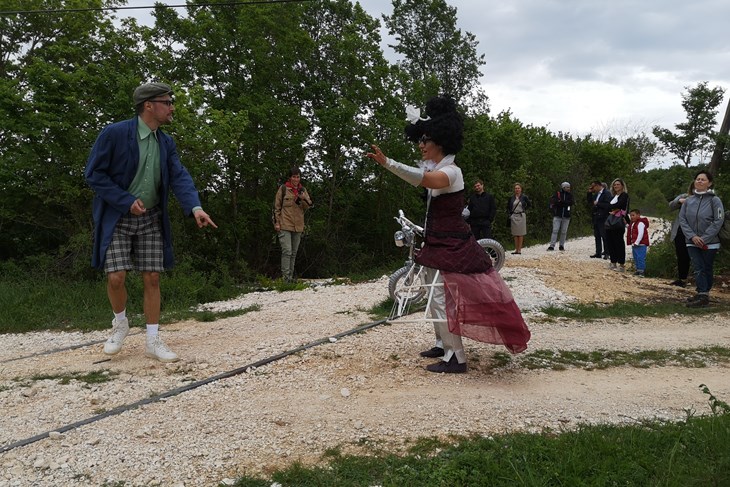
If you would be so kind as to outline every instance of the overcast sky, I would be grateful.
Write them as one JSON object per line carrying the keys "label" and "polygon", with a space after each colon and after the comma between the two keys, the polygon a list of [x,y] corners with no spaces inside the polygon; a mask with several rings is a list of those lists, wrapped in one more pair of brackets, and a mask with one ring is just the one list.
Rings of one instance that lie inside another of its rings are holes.
{"label": "overcast sky", "polygon": [[[489,97],[493,114],[508,109],[522,122],[580,135],[647,131],[656,124],[669,128],[685,120],[680,97],[685,88],[707,80],[712,87],[730,88],[730,37],[727,33],[730,16],[730,0],[719,0],[447,0],[457,11],[459,29],[474,33],[479,43],[478,50],[485,55],[486,65],[482,67],[482,83]],[[372,16],[380,19],[392,11],[391,0],[361,0],[360,4]],[[118,16],[134,15],[142,20],[150,11],[118,11]],[[718,129],[725,111],[729,92],[719,108]],[[152,5],[154,0],[129,0],[128,5]],[[184,4],[184,0],[162,0],[169,5]]]}

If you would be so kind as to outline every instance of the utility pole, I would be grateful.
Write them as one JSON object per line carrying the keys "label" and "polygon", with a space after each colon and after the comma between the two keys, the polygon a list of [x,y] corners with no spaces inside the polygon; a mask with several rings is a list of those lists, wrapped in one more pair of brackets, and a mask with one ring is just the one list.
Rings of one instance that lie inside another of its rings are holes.
{"label": "utility pole", "polygon": [[729,100],[724,117],[718,136],[713,154],[707,171],[714,176],[717,176],[722,160],[723,153],[725,148],[725,142],[730,131],[730,98]]}

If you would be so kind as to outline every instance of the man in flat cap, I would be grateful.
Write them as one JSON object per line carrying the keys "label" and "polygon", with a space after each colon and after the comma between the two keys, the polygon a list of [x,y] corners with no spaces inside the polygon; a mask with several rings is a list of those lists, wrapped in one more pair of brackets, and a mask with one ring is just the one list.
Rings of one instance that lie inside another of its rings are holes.
{"label": "man in flat cap", "polygon": [[566,238],[571,215],[571,208],[573,204],[573,196],[571,190],[571,186],[569,182],[562,182],[560,189],[553,194],[550,200],[550,206],[553,216],[553,224],[551,240],[547,251],[554,251],[555,245],[558,239],[559,234],[559,250],[564,252]]}
{"label": "man in flat cap", "polygon": [[171,86],[161,83],[145,83],[134,90],[133,97],[137,115],[131,119],[109,125],[101,131],[91,151],[85,170],[85,178],[95,193],[93,202],[94,234],[92,266],[103,270],[107,275],[107,293],[114,314],[112,334],[104,346],[104,353],[110,355],[118,354],[130,329],[126,313],[127,292],[125,282],[127,272],[134,269],[141,273],[144,287],[143,305],[147,326],[145,355],[163,362],[175,362],[179,358],[161,339],[158,333],[160,313],[160,272],[174,265],[171,238],[171,228],[168,212],[168,202],[171,189],[186,215],[192,215],[200,228],[208,226],[217,227],[202,207],[191,176],[179,160],[175,143],[169,135],[160,130],[161,126],[172,122],[174,109]]}

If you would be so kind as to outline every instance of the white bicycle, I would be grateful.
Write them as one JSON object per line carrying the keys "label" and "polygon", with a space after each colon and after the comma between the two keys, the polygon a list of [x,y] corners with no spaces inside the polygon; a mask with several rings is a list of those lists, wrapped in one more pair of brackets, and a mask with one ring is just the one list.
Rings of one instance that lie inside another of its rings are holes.
{"label": "white bicycle", "polygon": [[[426,299],[429,293],[430,285],[426,283],[424,267],[415,263],[414,257],[416,237],[423,238],[423,228],[407,219],[401,209],[395,219],[401,226],[401,230],[394,232],[395,245],[399,247],[407,246],[410,250],[404,266],[394,272],[389,278],[388,287],[390,296],[394,301],[393,315],[402,316],[411,306],[419,304]],[[490,256],[495,270],[499,271],[504,264],[506,256],[504,248],[498,241],[491,239],[481,239],[477,241]]]}

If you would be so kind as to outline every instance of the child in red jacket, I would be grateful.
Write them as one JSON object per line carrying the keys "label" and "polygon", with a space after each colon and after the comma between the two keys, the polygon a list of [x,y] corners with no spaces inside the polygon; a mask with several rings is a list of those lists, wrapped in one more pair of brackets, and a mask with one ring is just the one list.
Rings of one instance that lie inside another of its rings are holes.
{"label": "child in red jacket", "polygon": [[649,222],[647,218],[642,217],[638,209],[634,209],[629,212],[630,222],[628,226],[626,236],[628,245],[632,246],[632,254],[636,270],[635,275],[643,277],[645,272],[647,247],[650,245],[648,232]]}

